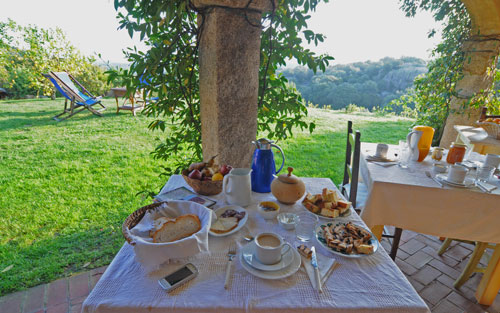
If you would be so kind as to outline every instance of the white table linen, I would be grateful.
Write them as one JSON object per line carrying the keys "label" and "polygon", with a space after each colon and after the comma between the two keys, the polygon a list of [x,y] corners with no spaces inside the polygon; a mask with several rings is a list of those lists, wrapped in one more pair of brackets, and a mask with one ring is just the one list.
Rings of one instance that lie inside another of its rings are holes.
{"label": "white table linen", "polygon": [[[286,241],[296,244],[294,231],[287,231],[280,227],[276,221],[266,221],[257,215],[257,205],[260,201],[274,200],[272,195],[253,193],[253,203],[246,208],[250,217],[245,228],[228,237],[209,237],[210,253],[191,260],[199,271],[198,277],[168,294],[158,286],[157,280],[165,275],[174,265],[170,264],[159,270],[148,275],[138,262],[134,260],[132,247],[125,243],[83,305],[82,312],[99,312],[103,313],[120,312],[323,312],[429,312],[428,308],[401,272],[383,249],[372,255],[362,259],[352,259],[339,256],[334,256],[314,241],[318,253],[323,256],[333,256],[340,265],[332,274],[323,287],[324,291],[321,295],[313,289],[302,266],[297,273],[285,279],[272,281],[258,278],[244,270],[236,257],[228,290],[223,289],[227,249],[230,243],[235,240],[240,243],[242,236],[249,232],[254,235],[260,232],[269,231],[279,233]],[[330,179],[303,179],[309,192],[320,193],[323,187],[335,188]],[[172,176],[164,188],[170,190],[186,185],[181,176]],[[305,209],[298,203],[292,206],[281,204],[281,212],[300,212]],[[345,219],[364,224],[355,212]],[[223,205],[223,196],[212,197],[218,201],[217,206]]]}
{"label": "white table linen", "polygon": [[[500,219],[500,181],[494,177],[488,182],[499,187],[490,194],[481,192],[477,187],[469,189],[451,187],[446,185],[442,188],[435,182],[426,176],[425,171],[432,171],[433,160],[428,156],[422,163],[410,162],[410,169],[404,169],[398,166],[382,167],[365,161],[365,157],[374,153],[376,144],[362,143],[361,148],[360,173],[370,192],[361,217],[370,228],[379,225],[390,225],[431,235],[468,240],[495,243],[500,243],[500,228],[497,223]],[[481,160],[485,157],[473,152],[469,157],[473,160]],[[391,157],[398,148],[391,145],[389,151]]]}

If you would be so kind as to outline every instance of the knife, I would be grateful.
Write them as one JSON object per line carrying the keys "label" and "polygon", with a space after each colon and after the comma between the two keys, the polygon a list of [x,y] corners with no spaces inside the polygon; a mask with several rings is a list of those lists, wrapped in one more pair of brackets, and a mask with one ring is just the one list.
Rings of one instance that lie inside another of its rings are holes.
{"label": "knife", "polygon": [[316,282],[316,286],[319,293],[321,293],[323,292],[321,282],[320,274],[318,265],[317,261],[317,257],[314,245],[311,249],[312,253],[311,258],[311,265],[313,266],[315,274]]}

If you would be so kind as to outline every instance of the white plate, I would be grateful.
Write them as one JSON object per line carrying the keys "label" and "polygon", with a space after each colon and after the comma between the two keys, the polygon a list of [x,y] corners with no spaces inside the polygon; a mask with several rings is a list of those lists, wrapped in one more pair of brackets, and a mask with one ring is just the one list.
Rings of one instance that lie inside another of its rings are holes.
{"label": "white plate", "polygon": [[303,205],[302,204],[303,209],[310,213],[315,215],[323,219],[332,221],[333,220],[350,216],[351,214],[352,209],[352,205],[350,205],[349,210],[344,213],[339,215],[338,217],[332,218],[328,217],[318,214],[314,213],[310,211]]}
{"label": "white plate", "polygon": [[212,232],[209,228],[209,234],[215,237],[222,237],[230,235],[240,230],[246,223],[248,219],[248,212],[242,207],[234,205],[228,205],[230,206],[225,206],[214,210],[214,212],[217,216],[218,217],[228,209],[232,209],[238,212],[245,212],[245,214],[244,218],[240,220],[237,227],[230,231],[226,233],[218,233]]}
{"label": "white plate", "polygon": [[[370,244],[374,246],[374,250],[372,254],[349,254],[340,252],[335,250],[327,245],[325,240],[323,236],[323,231],[322,227],[327,226],[329,226],[334,223],[329,223],[318,226],[315,231],[317,241],[326,249],[332,253],[338,255],[350,258],[361,258],[369,256],[374,254],[377,252],[379,245],[378,241],[374,235],[367,229],[358,225],[354,224],[355,225],[369,232],[372,236],[373,237],[369,240]],[[336,223],[335,225],[342,224],[340,223]],[[344,224],[346,223],[341,223]]]}
{"label": "white plate", "polygon": [[470,178],[471,177],[466,177],[463,184],[462,182],[462,184],[450,181],[448,181],[447,176],[446,174],[437,174],[436,177],[438,180],[446,184],[454,187],[469,188],[474,186],[474,179]]}
{"label": "white plate", "polygon": [[264,271],[274,271],[281,270],[289,266],[292,262],[294,257],[292,250],[294,249],[290,244],[289,249],[282,257],[281,261],[275,264],[269,265],[264,264],[260,262],[257,258],[255,254],[256,249],[256,245],[254,241],[244,246],[241,250],[242,257],[246,263],[256,269]]}
{"label": "white plate", "polygon": [[273,280],[282,279],[290,276],[297,272],[300,267],[301,263],[301,259],[300,255],[296,250],[292,248],[293,254],[293,259],[291,264],[287,267],[280,270],[274,271],[262,271],[254,268],[248,264],[246,262],[243,258],[243,254],[240,252],[240,262],[243,268],[251,274],[257,277],[264,279],[268,279]]}

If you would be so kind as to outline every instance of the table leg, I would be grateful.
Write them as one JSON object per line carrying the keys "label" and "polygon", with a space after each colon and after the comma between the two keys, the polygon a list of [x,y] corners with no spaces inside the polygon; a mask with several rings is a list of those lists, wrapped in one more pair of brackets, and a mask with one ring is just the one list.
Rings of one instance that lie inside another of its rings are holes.
{"label": "table leg", "polygon": [[372,233],[376,236],[380,243],[380,241],[381,241],[384,228],[384,225],[376,225],[371,228]]}
{"label": "table leg", "polygon": [[475,296],[479,303],[488,306],[492,304],[500,289],[500,244],[497,244],[494,250],[494,252],[487,266],[486,271],[483,276],[476,291]]}

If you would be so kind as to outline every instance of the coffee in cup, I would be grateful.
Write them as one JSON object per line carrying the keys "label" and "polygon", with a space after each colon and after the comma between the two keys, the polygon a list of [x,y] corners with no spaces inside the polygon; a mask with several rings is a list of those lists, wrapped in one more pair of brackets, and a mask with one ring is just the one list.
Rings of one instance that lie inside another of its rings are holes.
{"label": "coffee in cup", "polygon": [[382,158],[386,158],[389,147],[387,144],[377,144],[376,149],[376,156]]}
{"label": "coffee in cup", "polygon": [[263,264],[269,265],[274,264],[280,262],[283,255],[288,252],[291,248],[290,244],[284,242],[282,238],[278,235],[273,233],[262,233],[257,235],[255,240],[256,248],[256,256],[259,261]]}
{"label": "coffee in cup", "polygon": [[449,170],[447,178],[448,181],[454,183],[458,184],[462,184],[468,171],[468,169],[463,166],[459,165],[453,165],[449,167]]}

